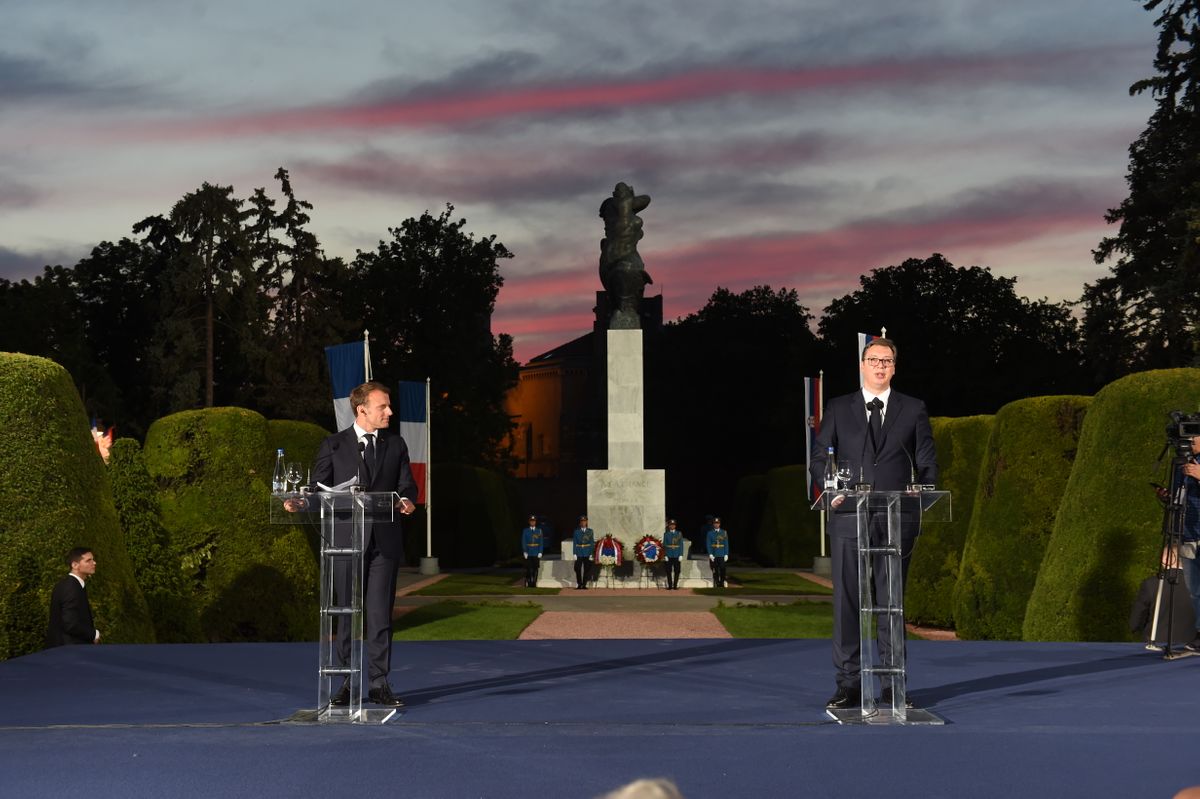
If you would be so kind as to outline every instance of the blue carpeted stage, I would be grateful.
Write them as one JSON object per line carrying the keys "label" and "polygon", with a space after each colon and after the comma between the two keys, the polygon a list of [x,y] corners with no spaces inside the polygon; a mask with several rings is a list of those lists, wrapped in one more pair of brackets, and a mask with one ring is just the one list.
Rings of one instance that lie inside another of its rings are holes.
{"label": "blue carpeted stage", "polygon": [[910,692],[947,720],[943,727],[871,728],[838,726],[824,718],[823,704],[834,688],[827,640],[431,642],[395,645],[392,684],[410,705],[396,720],[378,727],[301,724],[286,720],[316,702],[316,653],[314,644],[256,644],[65,647],[0,663],[0,796],[209,797],[341,796],[590,798],[638,776],[671,776],[689,799],[745,797],[1168,797],[1185,785],[1200,784],[1200,764],[1191,749],[1196,739],[1200,657],[1168,662],[1134,644],[1046,644],[914,641],[909,643]]}

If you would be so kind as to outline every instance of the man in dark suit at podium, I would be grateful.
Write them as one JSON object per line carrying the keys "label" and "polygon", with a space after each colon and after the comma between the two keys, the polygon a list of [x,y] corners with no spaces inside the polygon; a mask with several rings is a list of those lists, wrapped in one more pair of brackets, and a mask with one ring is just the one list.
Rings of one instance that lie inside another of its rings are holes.
{"label": "man in dark suit at podium", "polygon": [[95,627],[89,600],[86,591],[86,581],[96,573],[96,562],[92,550],[85,547],[78,547],[71,550],[65,557],[71,571],[57,582],[52,593],[46,643],[46,648],[66,645],[99,643],[101,635]]}
{"label": "man in dark suit at podium", "polygon": [[[871,341],[861,355],[862,389],[829,401],[811,452],[811,473],[819,483],[824,475],[828,447],[833,447],[837,461],[850,463],[851,485],[869,485],[876,491],[902,490],[914,483],[933,486],[938,478],[931,424],[923,401],[892,390],[890,384],[895,374],[897,353],[895,343],[881,337]],[[854,502],[838,497],[829,516],[834,594],[833,659],[836,670],[837,691],[826,705],[833,710],[860,706],[860,666],[861,665],[858,578],[857,523]],[[906,581],[912,548],[920,529],[919,497],[910,508],[902,504],[901,581]],[[877,628],[880,662],[889,662],[892,645],[904,646],[904,642],[892,642],[886,616],[880,615]],[[872,564],[876,596],[884,596],[884,569],[880,568],[881,556]],[[880,513],[872,518],[872,540],[883,537],[886,521]],[[891,704],[891,681],[884,676],[880,704]]]}
{"label": "man in dark suit at podium", "polygon": [[[325,439],[318,450],[312,473],[313,488],[319,483],[332,487],[356,477],[366,492],[395,492],[401,497],[396,507],[402,515],[411,514],[416,507],[410,498],[417,496],[406,443],[402,437],[387,430],[392,412],[388,389],[378,382],[367,382],[351,391],[350,403],[356,419],[352,426]],[[401,521],[367,520],[363,560],[363,607],[367,664],[368,701],[390,707],[403,707],[402,699],[394,695],[389,684],[392,626],[397,570],[404,559]],[[351,586],[350,563],[340,557],[334,564],[334,586],[338,604],[348,605]],[[348,617],[341,616],[338,623],[337,650],[342,665],[350,663],[350,626]],[[349,705],[349,682],[330,700],[333,705]],[[349,545],[349,525],[338,524],[338,545]]]}

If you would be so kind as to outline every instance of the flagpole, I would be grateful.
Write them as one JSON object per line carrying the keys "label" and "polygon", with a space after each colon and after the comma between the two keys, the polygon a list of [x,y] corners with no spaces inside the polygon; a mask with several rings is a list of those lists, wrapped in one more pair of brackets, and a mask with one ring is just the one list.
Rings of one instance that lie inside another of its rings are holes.
{"label": "flagpole", "polygon": [[431,474],[432,470],[431,439],[431,426],[432,416],[431,409],[430,378],[427,376],[426,383],[425,401],[426,415],[426,452],[425,489],[427,554],[427,558],[432,558],[432,540],[431,536],[432,522]]}
{"label": "flagpole", "polygon": [[365,377],[365,381],[369,381],[373,379],[369,347],[369,330],[364,328],[363,341],[364,373]]}

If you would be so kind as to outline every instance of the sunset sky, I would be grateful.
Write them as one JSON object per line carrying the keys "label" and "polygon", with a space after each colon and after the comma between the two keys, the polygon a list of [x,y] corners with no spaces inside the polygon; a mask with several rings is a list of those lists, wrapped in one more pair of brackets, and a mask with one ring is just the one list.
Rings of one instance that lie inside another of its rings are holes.
{"label": "sunset sky", "polygon": [[1152,15],[1132,0],[781,0],[614,2],[455,0],[440,2],[150,2],[143,0],[0,0],[0,278],[32,278],[48,263],[73,265],[98,242],[129,236],[134,222],[169,207],[204,181],[231,186],[243,199],[262,185],[276,198],[275,168],[287,167],[298,195],[314,204],[312,228],[329,256],[370,249],[403,219],[452,204],[477,236],[495,234],[516,256],[507,262],[492,330],[513,334],[521,362],[589,330],[602,225],[597,207],[621,179],[652,197],[640,250],[670,319],[696,311],[719,285],[737,291],[759,284],[795,288],[814,313],[853,289],[868,270],[941,251],[956,265],[987,265],[1031,298],[1072,299],[1105,271],[1090,254],[1107,229],[1102,214],[1124,197],[1127,150],[1151,114],[1151,98],[1128,96],[1128,85],[1151,74],[1156,35]]}

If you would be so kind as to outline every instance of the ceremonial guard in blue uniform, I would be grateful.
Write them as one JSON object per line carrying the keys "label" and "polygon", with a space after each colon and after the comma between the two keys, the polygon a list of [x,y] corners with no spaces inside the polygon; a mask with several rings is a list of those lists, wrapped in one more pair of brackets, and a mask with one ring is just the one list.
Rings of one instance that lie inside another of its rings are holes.
{"label": "ceremonial guard in blue uniform", "polygon": [[593,556],[596,541],[594,531],[588,525],[588,517],[584,515],[579,517],[577,527],[573,532],[573,550],[575,558],[574,570],[577,582],[577,590],[587,589],[590,563]]}
{"label": "ceremonial guard in blue uniform", "polygon": [[681,560],[684,550],[682,532],[677,529],[677,522],[673,519],[669,519],[663,535],[663,539],[666,561],[667,590],[677,590],[681,568]]}
{"label": "ceremonial guard in blue uniform", "polygon": [[525,559],[525,575],[526,587],[536,587],[538,576],[540,558],[544,549],[544,537],[542,529],[538,524],[536,516],[530,516],[528,520],[528,527],[522,530],[522,552]]}
{"label": "ceremonial guard in blue uniform", "polygon": [[713,526],[706,535],[706,548],[709,555],[713,575],[714,587],[725,587],[726,577],[726,565],[729,554],[729,541],[727,531],[722,528],[720,517],[714,517]]}

